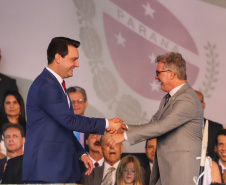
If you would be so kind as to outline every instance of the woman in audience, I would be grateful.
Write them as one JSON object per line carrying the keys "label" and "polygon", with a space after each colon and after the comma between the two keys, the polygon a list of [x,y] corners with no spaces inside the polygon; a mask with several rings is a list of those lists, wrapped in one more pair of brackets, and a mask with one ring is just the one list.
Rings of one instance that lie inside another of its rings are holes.
{"label": "woman in audience", "polygon": [[[1,108],[2,112],[0,114],[0,131],[1,137],[0,139],[2,139],[2,128],[4,124],[9,123],[18,124],[19,122],[23,128],[26,132],[26,120],[24,102],[22,97],[18,92],[11,90],[7,90],[9,91],[6,91],[3,97],[3,102],[0,102],[1,104]],[[2,141],[1,144],[1,151],[4,155],[4,145]]]}
{"label": "woman in audience", "polygon": [[135,156],[129,155],[128,155],[124,157],[120,162],[116,172],[116,184],[119,185],[142,185],[142,177],[141,168],[140,164],[138,160]]}

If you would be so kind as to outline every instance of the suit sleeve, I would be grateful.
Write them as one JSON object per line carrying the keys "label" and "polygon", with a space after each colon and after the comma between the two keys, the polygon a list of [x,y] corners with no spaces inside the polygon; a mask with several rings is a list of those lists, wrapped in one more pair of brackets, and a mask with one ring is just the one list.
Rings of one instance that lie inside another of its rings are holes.
{"label": "suit sleeve", "polygon": [[63,94],[63,89],[60,89],[60,85],[59,84],[51,83],[44,83],[44,81],[40,87],[39,87],[37,95],[37,102],[40,108],[47,114],[57,121],[60,124],[65,127],[69,130],[72,130],[85,133],[93,133],[104,134],[106,123],[105,119],[101,118],[91,118],[75,115],[74,115],[73,111],[70,110],[64,93]]}
{"label": "suit sleeve", "polygon": [[74,135],[75,139],[75,145],[78,158],[80,159],[82,155],[86,153],[85,149],[84,149],[80,143]]}
{"label": "suit sleeve", "polygon": [[[148,123],[139,125],[130,125],[128,126],[129,130],[125,133],[127,133],[127,137],[130,144],[135,144],[142,141],[160,136],[192,120],[196,118],[196,114],[197,112],[198,106],[196,106],[196,102],[194,98],[188,94],[182,94],[174,100],[167,109],[163,115],[162,115],[160,120],[157,119],[157,115],[154,116],[156,117],[150,121],[152,122]],[[202,119],[200,115],[200,120],[194,120],[201,123],[203,118]],[[203,110],[198,110],[199,111],[201,116],[202,111]]]}

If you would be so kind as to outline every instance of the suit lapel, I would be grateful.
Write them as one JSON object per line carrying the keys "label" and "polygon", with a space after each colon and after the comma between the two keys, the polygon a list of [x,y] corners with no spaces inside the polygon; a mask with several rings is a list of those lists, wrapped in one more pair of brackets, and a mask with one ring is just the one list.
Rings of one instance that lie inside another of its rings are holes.
{"label": "suit lapel", "polygon": [[[68,101],[65,95],[65,93],[61,86],[61,85],[54,75],[49,71],[45,68],[44,69],[42,73],[43,76],[47,78],[48,78],[48,80],[52,81],[52,83],[56,84],[59,89],[59,91],[60,91],[62,95],[65,99],[68,105]],[[70,110],[73,111],[73,109],[72,104],[67,92],[66,92],[68,97],[70,101]]]}
{"label": "suit lapel", "polygon": [[102,166],[95,169],[94,180],[93,178],[94,182],[94,185],[100,185],[102,181],[103,178],[104,164]]}
{"label": "suit lapel", "polygon": [[159,113],[158,119],[160,119],[161,115],[165,112],[172,102],[181,94],[185,91],[185,89],[189,88],[190,86],[187,82],[173,95],[165,106],[164,105],[165,100],[166,96],[166,94],[164,97],[161,102],[160,107],[161,111],[160,109],[160,115]]}

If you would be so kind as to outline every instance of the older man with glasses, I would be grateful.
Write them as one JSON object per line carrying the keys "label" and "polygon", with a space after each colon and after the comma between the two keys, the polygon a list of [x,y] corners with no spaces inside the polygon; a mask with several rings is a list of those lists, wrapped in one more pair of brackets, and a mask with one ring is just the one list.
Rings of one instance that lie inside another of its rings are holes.
{"label": "older man with glasses", "polygon": [[112,147],[123,141],[128,140],[131,145],[141,142],[147,139],[157,138],[157,145],[150,182],[150,185],[189,185],[194,184],[193,177],[199,175],[199,162],[195,159],[201,155],[201,146],[203,114],[203,108],[196,94],[187,81],[186,68],[186,63],[181,54],[172,52],[158,56],[156,60],[157,66],[155,79],[160,83],[161,90],[167,93],[163,98],[161,102],[158,110],[148,124],[128,125],[128,131],[123,133],[113,134],[108,140],[108,144]]}

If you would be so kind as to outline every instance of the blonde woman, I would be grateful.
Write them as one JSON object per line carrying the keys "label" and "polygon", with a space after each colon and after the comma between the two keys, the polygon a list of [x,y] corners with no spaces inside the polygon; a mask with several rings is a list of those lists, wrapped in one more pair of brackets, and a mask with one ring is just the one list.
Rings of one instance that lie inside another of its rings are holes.
{"label": "blonde woman", "polygon": [[128,155],[124,157],[120,162],[116,172],[116,185],[142,185],[142,177],[141,168],[140,164],[138,160],[135,156],[129,155]]}

